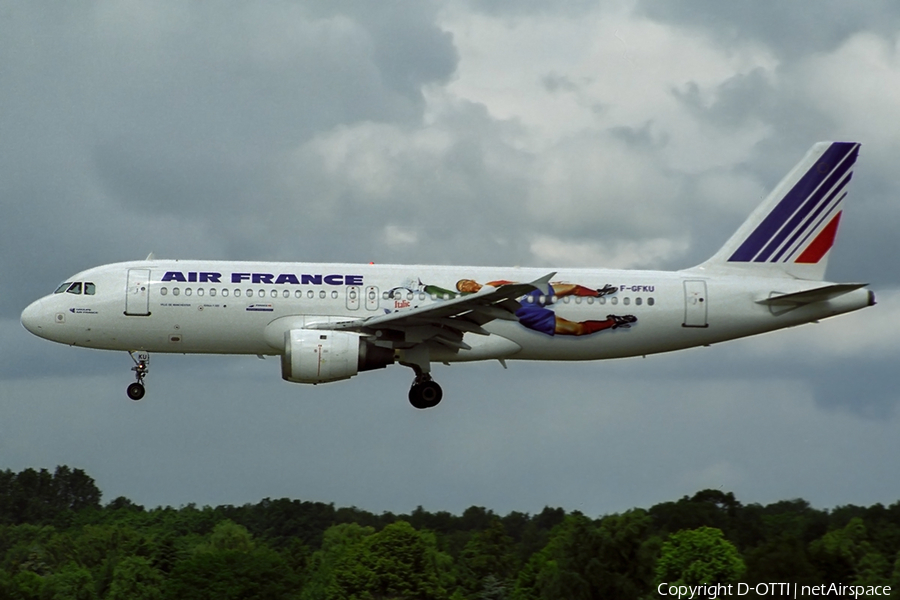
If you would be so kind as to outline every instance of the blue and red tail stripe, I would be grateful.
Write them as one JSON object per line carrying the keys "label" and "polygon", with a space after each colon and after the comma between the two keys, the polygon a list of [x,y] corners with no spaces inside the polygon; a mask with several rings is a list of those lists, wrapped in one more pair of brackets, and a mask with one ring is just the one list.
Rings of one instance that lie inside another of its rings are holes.
{"label": "blue and red tail stripe", "polygon": [[[852,168],[858,156],[859,143],[835,142],[816,161],[750,234],[731,256],[728,262],[751,262],[760,263],[787,262],[796,257],[795,262],[806,263],[819,261],[827,252],[833,243],[839,221],[840,209],[846,188],[852,176]],[[805,245],[814,234],[812,241]],[[821,228],[826,220],[828,224]]]}

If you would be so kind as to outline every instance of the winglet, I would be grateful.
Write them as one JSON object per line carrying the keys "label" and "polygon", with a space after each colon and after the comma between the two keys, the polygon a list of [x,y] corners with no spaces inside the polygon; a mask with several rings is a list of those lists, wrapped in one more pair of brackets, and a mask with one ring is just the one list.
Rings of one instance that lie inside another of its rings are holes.
{"label": "winglet", "polygon": [[557,272],[554,271],[544,276],[529,283],[531,285],[540,290],[541,290],[550,283],[551,279],[556,276]]}

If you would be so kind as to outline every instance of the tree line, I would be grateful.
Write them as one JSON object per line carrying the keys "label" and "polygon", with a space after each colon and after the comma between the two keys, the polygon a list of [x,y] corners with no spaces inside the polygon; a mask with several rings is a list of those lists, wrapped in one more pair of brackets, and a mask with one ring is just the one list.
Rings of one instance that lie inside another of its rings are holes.
{"label": "tree line", "polygon": [[63,466],[49,470],[0,471],[0,599],[31,600],[294,599],[298,600],[435,599],[460,600],[619,599],[660,598],[656,586],[746,582],[751,585],[768,582],[892,586],[893,598],[900,598],[900,504],[816,509],[800,498],[768,504],[741,504],[732,493],[704,489],[690,497],[594,518],[579,512],[547,507],[535,515],[518,512],[501,515],[483,507],[470,507],[460,515],[418,508],[408,514],[376,514],[357,508],[283,498],[238,506],[145,508],[122,496],[102,505],[100,489],[84,471]]}

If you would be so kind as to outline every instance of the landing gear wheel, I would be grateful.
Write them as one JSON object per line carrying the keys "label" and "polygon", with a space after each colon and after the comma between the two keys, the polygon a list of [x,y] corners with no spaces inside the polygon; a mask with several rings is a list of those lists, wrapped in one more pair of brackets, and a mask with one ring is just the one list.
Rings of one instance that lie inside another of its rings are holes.
{"label": "landing gear wheel", "polygon": [[149,370],[149,362],[150,360],[149,353],[143,352],[138,352],[135,358],[135,352],[128,352],[135,364],[131,370],[135,372],[135,377],[136,381],[128,386],[127,390],[127,394],[129,398],[135,401],[142,399],[145,394],[145,389],[143,385],[143,381]]}
{"label": "landing gear wheel", "polygon": [[442,398],[442,390],[439,384],[429,379],[427,380],[415,381],[411,387],[409,393],[409,400],[412,406],[418,409],[423,409],[432,408],[438,405]]}
{"label": "landing gear wheel", "polygon": [[145,394],[145,390],[144,386],[140,383],[135,382],[129,385],[127,389],[127,394],[130,399],[137,401],[143,398]]}

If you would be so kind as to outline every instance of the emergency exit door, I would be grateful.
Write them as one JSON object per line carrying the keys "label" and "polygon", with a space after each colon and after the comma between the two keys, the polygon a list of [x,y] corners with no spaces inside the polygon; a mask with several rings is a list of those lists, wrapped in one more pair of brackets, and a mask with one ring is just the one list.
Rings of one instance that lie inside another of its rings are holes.
{"label": "emergency exit door", "polygon": [[699,327],[703,328],[708,327],[707,317],[708,313],[707,284],[705,280],[684,280],[685,308],[683,327]]}

